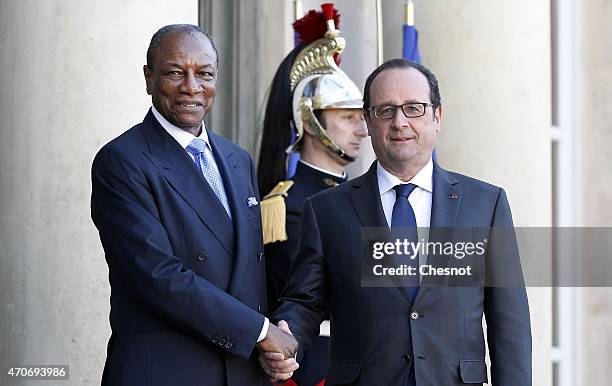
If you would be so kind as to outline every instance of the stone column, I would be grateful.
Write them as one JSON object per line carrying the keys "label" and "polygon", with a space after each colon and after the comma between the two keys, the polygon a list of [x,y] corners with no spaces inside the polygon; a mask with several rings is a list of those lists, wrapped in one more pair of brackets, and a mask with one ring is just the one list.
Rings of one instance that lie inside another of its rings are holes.
{"label": "stone column", "polygon": [[[422,59],[439,77],[444,107],[443,128],[439,142],[438,153],[441,164],[452,170],[457,170],[501,186],[506,189],[513,212],[515,226],[551,226],[551,163],[549,130],[551,125],[550,66],[550,16],[549,3],[545,1],[532,2],[528,5],[518,0],[493,2],[484,0],[475,0],[467,2],[437,2],[417,1],[417,25],[421,30]],[[529,288],[533,343],[534,382],[540,385],[551,385],[551,290],[546,288]]]}
{"label": "stone column", "polygon": [[[612,78],[612,27],[609,22],[612,12],[612,3],[604,0],[595,0],[587,2],[577,2],[578,38],[577,56],[578,66],[576,73],[577,89],[577,142],[581,159],[579,185],[582,197],[582,225],[592,227],[612,227],[612,190],[612,174],[609,166],[612,162],[610,150],[612,143]],[[580,311],[582,326],[580,344],[582,375],[583,385],[609,384],[612,373],[610,366],[612,359],[612,334],[610,330],[612,323],[612,288],[583,288],[580,293],[583,307]]]}
{"label": "stone column", "polygon": [[103,144],[143,119],[151,100],[146,94],[142,68],[151,35],[162,25],[179,22],[198,24],[198,4],[195,0],[172,2],[157,0],[86,2],[74,0],[0,2],[0,51],[1,115],[0,126],[0,291],[2,298],[0,360],[2,384],[7,384],[6,372],[11,366],[42,364],[62,364],[70,366],[70,385],[99,384],[106,353],[106,343],[110,333],[108,318],[109,304],[108,271],[97,233],[90,219],[89,202],[91,190],[90,169],[93,156]]}

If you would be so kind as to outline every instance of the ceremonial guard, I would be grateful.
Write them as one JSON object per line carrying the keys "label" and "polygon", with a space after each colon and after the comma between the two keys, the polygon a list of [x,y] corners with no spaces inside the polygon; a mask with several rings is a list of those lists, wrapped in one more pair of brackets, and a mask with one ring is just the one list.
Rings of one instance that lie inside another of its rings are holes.
{"label": "ceremonial guard", "polygon": [[[264,233],[269,308],[273,311],[285,285],[297,247],[301,211],[306,198],[346,181],[347,177],[344,168],[359,155],[361,141],[367,134],[362,109],[363,104],[361,92],[353,82],[338,66],[340,53],[344,50],[346,42],[337,28],[339,24],[339,15],[332,4],[322,4],[323,12],[311,11],[293,24],[298,44],[284,59],[277,70],[269,90],[265,113],[258,169],[259,191],[266,194],[261,203]],[[321,335],[306,352],[292,380],[300,386],[322,385],[327,372],[328,364],[329,321],[321,324]]]}

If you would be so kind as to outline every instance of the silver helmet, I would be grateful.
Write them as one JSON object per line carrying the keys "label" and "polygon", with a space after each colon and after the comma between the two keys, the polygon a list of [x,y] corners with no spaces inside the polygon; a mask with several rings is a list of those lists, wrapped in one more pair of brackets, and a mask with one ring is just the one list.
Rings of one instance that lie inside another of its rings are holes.
{"label": "silver helmet", "polygon": [[315,110],[336,109],[361,109],[363,105],[363,98],[359,89],[351,79],[337,66],[334,56],[341,53],[346,45],[346,41],[341,35],[339,30],[335,28],[333,19],[328,19],[325,37],[317,40],[305,47],[297,56],[290,70],[290,86],[293,96],[293,119],[298,138],[288,147],[287,152],[295,151],[303,136],[304,131],[303,122],[307,122],[314,131],[318,139],[330,150],[348,161],[354,161],[353,157],[348,156],[345,151],[330,138],[314,113]]}

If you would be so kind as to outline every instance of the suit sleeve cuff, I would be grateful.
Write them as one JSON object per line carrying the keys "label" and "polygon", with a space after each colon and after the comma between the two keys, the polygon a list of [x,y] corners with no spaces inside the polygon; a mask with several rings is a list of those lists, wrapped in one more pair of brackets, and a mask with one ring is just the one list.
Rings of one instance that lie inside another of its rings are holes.
{"label": "suit sleeve cuff", "polygon": [[261,342],[266,336],[268,332],[269,326],[269,320],[266,316],[264,319],[264,322],[261,331],[257,340],[257,343]]}

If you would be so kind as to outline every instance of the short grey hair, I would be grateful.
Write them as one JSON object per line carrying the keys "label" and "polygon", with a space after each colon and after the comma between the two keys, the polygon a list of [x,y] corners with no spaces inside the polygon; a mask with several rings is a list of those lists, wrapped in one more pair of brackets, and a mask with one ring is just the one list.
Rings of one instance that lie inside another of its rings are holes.
{"label": "short grey hair", "polygon": [[218,52],[210,34],[200,27],[195,25],[187,24],[173,24],[171,25],[167,25],[159,29],[152,37],[146,54],[147,64],[148,68],[152,69],[155,58],[156,51],[163,37],[167,34],[173,32],[183,34],[191,34],[189,35],[202,34],[209,40],[216,55],[216,64],[218,67]]}

